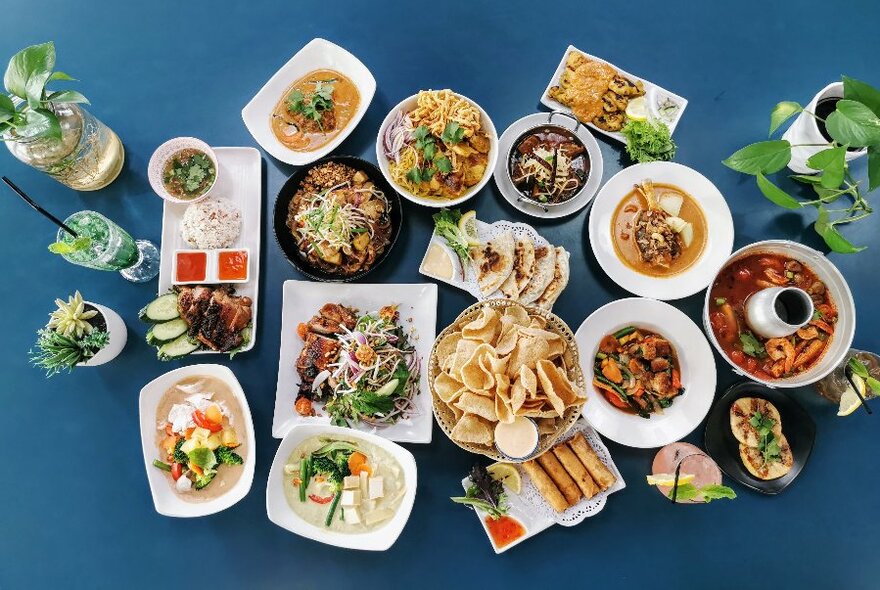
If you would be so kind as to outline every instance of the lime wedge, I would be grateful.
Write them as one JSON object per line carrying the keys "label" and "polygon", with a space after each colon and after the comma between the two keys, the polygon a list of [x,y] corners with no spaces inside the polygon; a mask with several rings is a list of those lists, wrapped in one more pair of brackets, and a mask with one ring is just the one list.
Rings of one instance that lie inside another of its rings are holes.
{"label": "lime wedge", "polygon": [[[667,487],[672,487],[675,483],[675,474],[658,474],[656,475],[647,475],[647,483],[650,485],[655,485]],[[678,484],[680,485],[692,482],[695,476],[692,474],[679,474]]]}
{"label": "lime wedge", "polygon": [[[855,412],[863,403],[852,387],[847,387],[841,398],[839,406],[838,416],[847,416]],[[862,397],[866,397],[867,391],[865,380],[854,372],[851,376],[853,383],[857,386]]]}
{"label": "lime wedge", "polygon": [[56,242],[49,245],[48,250],[55,254],[70,254],[88,248],[91,244],[91,238],[84,236],[76,238],[73,242]]}
{"label": "lime wedge", "polygon": [[625,111],[626,116],[631,120],[638,121],[645,121],[648,117],[648,107],[646,98],[644,96],[640,96],[629,101]]}

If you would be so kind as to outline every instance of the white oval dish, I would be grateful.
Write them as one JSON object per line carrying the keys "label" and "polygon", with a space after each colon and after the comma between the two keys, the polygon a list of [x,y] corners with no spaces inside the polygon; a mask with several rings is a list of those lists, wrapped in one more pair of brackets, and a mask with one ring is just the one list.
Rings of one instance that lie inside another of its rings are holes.
{"label": "white oval dish", "polygon": [[[588,390],[588,399],[582,414],[592,426],[603,435],[623,445],[639,448],[655,448],[680,440],[694,430],[706,416],[714,398],[716,383],[716,368],[711,348],[698,326],[683,313],[667,303],[648,298],[627,298],[612,302],[596,310],[578,328],[575,338],[581,353],[580,360]],[[670,341],[678,358],[685,393],[675,399],[671,406],[661,414],[654,414],[647,419],[623,411],[614,407],[590,385],[594,378],[593,363],[601,337],[630,325],[654,331]]]}
{"label": "white oval dish", "polygon": [[[266,489],[266,509],[269,520],[280,527],[305,538],[341,548],[375,551],[383,551],[389,549],[400,535],[410,515],[415,499],[417,483],[417,470],[414,456],[401,446],[377,435],[331,425],[301,424],[295,426],[285,435],[276,452],[270,471]],[[335,436],[364,441],[377,446],[390,453],[400,465],[404,474],[406,490],[400,504],[391,520],[382,527],[370,532],[351,534],[327,530],[307,522],[297,515],[289,505],[283,487],[284,467],[290,454],[305,439],[317,435]]]}
{"label": "white oval dish", "polygon": [[[151,156],[148,166],[148,177],[151,187],[157,195],[169,202],[187,204],[196,203],[205,199],[212,194],[220,176],[220,167],[216,155],[211,147],[202,140],[192,137],[177,137],[169,140],[160,145]],[[203,152],[210,158],[215,170],[215,178],[210,187],[202,194],[191,199],[183,199],[172,196],[165,188],[163,178],[165,165],[172,156],[183,149],[194,149]]]}
{"label": "white oval dish", "polygon": [[[355,56],[341,47],[322,38],[316,38],[308,43],[274,74],[241,111],[243,121],[249,132],[264,150],[282,162],[299,166],[311,163],[327,155],[349,136],[364,116],[375,93],[376,81],[367,67]],[[356,112],[346,127],[333,139],[318,149],[306,152],[294,151],[285,146],[275,137],[270,124],[272,113],[287,88],[296,81],[310,72],[323,69],[332,69],[344,74],[355,84],[360,95],[360,102]]]}
{"label": "white oval dish", "polygon": [[499,140],[499,153],[505,155],[497,160],[493,175],[496,184],[503,197],[514,207],[524,214],[539,218],[552,219],[567,216],[579,211],[592,200],[601,183],[603,174],[603,160],[600,148],[595,138],[583,124],[579,124],[573,131],[567,124],[559,124],[576,135],[585,145],[590,161],[590,171],[587,182],[577,195],[565,202],[550,208],[546,212],[541,206],[524,200],[509,178],[508,167],[509,156],[514,143],[527,130],[552,122],[547,118],[553,113],[534,113],[517,120],[506,129]]}
{"label": "white oval dish", "polygon": [[[671,162],[651,162],[631,166],[622,170],[610,179],[600,190],[591,207],[589,223],[589,234],[590,244],[595,257],[607,275],[621,287],[637,295],[663,300],[680,299],[694,294],[706,288],[731,252],[734,238],[733,220],[726,201],[715,185],[700,173],[686,166]],[[689,194],[700,206],[707,221],[707,239],[704,250],[699,259],[682,272],[666,277],[649,276],[638,272],[625,264],[617,255],[611,235],[614,213],[621,200],[633,190],[633,186],[646,178],[658,183],[671,184],[679,187]]]}
{"label": "white oval dish", "polygon": [[[233,372],[225,366],[214,364],[196,364],[169,371],[145,385],[140,392],[139,405],[141,440],[147,476],[155,508],[159,514],[172,517],[200,517],[216,513],[231,507],[247,495],[251,487],[254,475],[256,442],[250,409],[245,394]],[[195,503],[183,501],[169,484],[164,474],[151,464],[159,456],[155,438],[158,422],[156,411],[162,396],[174,384],[185,378],[200,375],[210,376],[222,380],[228,385],[240,407],[245,420],[244,435],[248,442],[243,471],[237,482],[222,495],[206,502]]]}
{"label": "white oval dish", "polygon": [[716,338],[709,321],[711,289],[707,289],[704,303],[703,320],[705,332],[715,348],[737,374],[772,388],[787,388],[798,387],[815,383],[829,374],[845,359],[854,338],[856,323],[855,303],[847,282],[836,266],[821,253],[803,244],[786,240],[767,240],[748,245],[736,251],[720,267],[717,274],[732,262],[744,256],[760,252],[777,253],[792,257],[808,267],[821,279],[830,293],[838,312],[838,320],[835,326],[832,342],[818,362],[810,369],[799,375],[770,381],[763,380],[750,374],[734,363],[722,349]]}
{"label": "white oval dish", "polygon": [[379,167],[383,175],[396,191],[406,199],[418,204],[434,208],[443,208],[455,206],[468,200],[480,191],[488,182],[496,166],[499,152],[499,142],[495,127],[485,110],[473,100],[463,95],[453,92],[454,95],[469,102],[480,111],[481,119],[481,124],[490,141],[490,149],[485,173],[481,181],[472,187],[461,196],[455,199],[429,199],[415,195],[393,181],[390,175],[389,161],[385,154],[383,146],[383,139],[386,128],[392,123],[398,112],[402,110],[406,112],[414,109],[417,103],[417,94],[403,100],[390,110],[380,126],[376,143],[376,156]]}
{"label": "white oval dish", "polygon": [[109,341],[105,347],[101,349],[93,356],[89,359],[76,365],[83,367],[90,367],[102,365],[114,359],[121,353],[125,346],[127,341],[127,327],[119,314],[105,306],[89,301],[85,301],[86,304],[92,306],[100,312],[106,323],[106,328],[109,337]]}

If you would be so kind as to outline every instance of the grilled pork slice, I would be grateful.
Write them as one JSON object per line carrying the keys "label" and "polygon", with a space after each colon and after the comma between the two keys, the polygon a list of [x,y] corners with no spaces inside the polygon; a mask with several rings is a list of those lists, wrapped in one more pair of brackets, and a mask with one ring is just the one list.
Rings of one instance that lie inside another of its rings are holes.
{"label": "grilled pork slice", "polygon": [[319,373],[328,368],[329,364],[337,359],[340,347],[338,341],[310,331],[306,337],[303,348],[297,360],[296,367],[301,380],[300,389],[300,394],[312,399],[311,390],[312,384]]}
{"label": "grilled pork slice", "polygon": [[235,296],[231,294],[231,289],[227,287],[214,288],[198,286],[198,287],[181,287],[178,296],[178,306],[181,316],[189,326],[188,335],[215,351],[228,352],[242,345],[244,341],[243,332],[250,324],[252,317],[252,300],[248,297]]}
{"label": "grilled pork slice", "polygon": [[354,313],[348,308],[340,304],[328,303],[321,307],[318,313],[309,321],[308,326],[310,331],[325,335],[329,335],[338,334],[343,332],[342,326],[349,330],[354,329],[357,319]]}

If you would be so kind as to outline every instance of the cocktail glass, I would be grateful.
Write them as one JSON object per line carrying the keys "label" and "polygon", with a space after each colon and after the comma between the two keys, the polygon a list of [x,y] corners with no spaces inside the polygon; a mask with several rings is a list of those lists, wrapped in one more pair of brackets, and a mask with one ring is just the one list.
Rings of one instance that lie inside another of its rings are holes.
{"label": "cocktail glass", "polygon": [[[69,262],[90,268],[108,271],[118,271],[127,280],[138,283],[149,281],[159,273],[159,251],[149,240],[135,240],[124,230],[105,216],[95,211],[85,210],[74,213],[65,220],[65,224],[80,236],[90,238],[89,246],[62,255]],[[75,238],[62,229],[58,230],[57,241],[69,244],[74,244]]]}
{"label": "cocktail glass", "polygon": [[[833,403],[839,404],[842,396],[845,391],[852,389],[852,385],[846,375],[846,369],[849,359],[855,357],[865,365],[869,374],[875,378],[880,379],[880,356],[874,353],[851,348],[841,363],[831,373],[815,384],[818,393]],[[864,394],[866,399],[871,399],[877,396],[868,387]]]}

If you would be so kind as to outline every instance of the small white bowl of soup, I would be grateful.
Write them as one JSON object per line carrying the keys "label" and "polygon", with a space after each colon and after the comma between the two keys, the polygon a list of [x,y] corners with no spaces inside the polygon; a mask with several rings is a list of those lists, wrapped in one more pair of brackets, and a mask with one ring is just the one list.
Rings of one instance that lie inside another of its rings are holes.
{"label": "small white bowl of soup", "polygon": [[179,137],[168,140],[157,148],[152,155],[148,165],[148,178],[152,188],[156,194],[165,200],[176,203],[194,203],[206,199],[213,191],[216,186],[220,171],[217,158],[211,147],[202,140],[192,137]]}
{"label": "small white bowl of soup", "polygon": [[[229,368],[215,364],[198,364],[180,368],[159,376],[141,389],[139,401],[141,440],[147,476],[155,508],[159,514],[172,517],[197,517],[209,515],[227,509],[245,497],[251,488],[256,458],[254,428],[246,396],[237,379]],[[233,451],[244,460],[240,465],[220,464],[216,466],[217,473],[208,485],[200,489],[178,490],[172,473],[158,468],[153,461],[166,462],[167,456],[161,445],[168,435],[165,429],[174,406],[186,404],[187,398],[194,395],[209,395],[212,402],[222,405],[224,412],[223,426],[230,425],[237,438]]]}
{"label": "small white bowl of soup", "polygon": [[[734,233],[732,216],[724,198],[711,181],[693,169],[671,162],[650,162],[625,168],[606,183],[593,201],[589,222],[590,245],[600,265],[608,276],[621,287],[637,295],[663,300],[681,299],[705,289],[732,250]],[[645,242],[644,237],[653,226],[640,223],[647,219],[650,223],[653,213],[659,213],[668,229],[664,237],[672,247],[658,250],[651,241]]]}
{"label": "small white bowl of soup", "polygon": [[376,82],[369,70],[360,60],[344,49],[324,39],[316,38],[307,44],[273,75],[242,110],[242,117],[248,130],[261,147],[274,157],[286,163],[299,166],[311,163],[329,154],[354,130],[366,112],[375,92]]}
{"label": "small white bowl of soup", "polygon": [[[301,424],[292,428],[280,443],[271,467],[266,490],[266,508],[269,519],[278,526],[303,537],[342,548],[377,551],[385,551],[393,545],[401,533],[410,515],[415,498],[417,485],[417,472],[415,460],[411,453],[399,445],[377,435],[331,425]],[[318,465],[314,455],[329,443],[351,447],[341,481],[336,487]],[[352,456],[356,453],[362,455],[355,461]]]}

